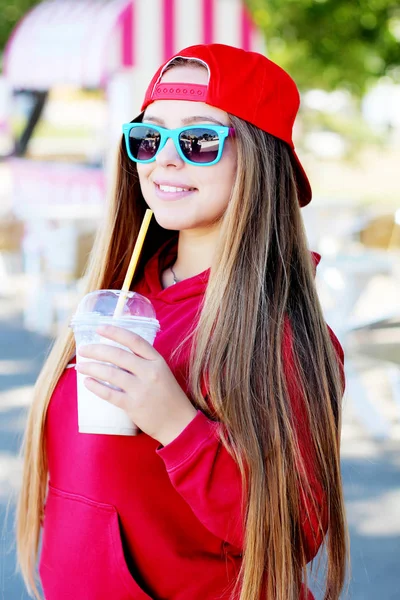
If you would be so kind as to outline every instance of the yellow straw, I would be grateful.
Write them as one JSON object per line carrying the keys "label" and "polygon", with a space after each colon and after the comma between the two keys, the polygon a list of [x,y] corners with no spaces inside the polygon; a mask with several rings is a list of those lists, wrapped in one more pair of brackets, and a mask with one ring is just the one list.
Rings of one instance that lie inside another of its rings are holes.
{"label": "yellow straw", "polygon": [[132,255],[124,281],[114,314],[114,318],[118,317],[122,315],[123,310],[134,274],[140,256],[147,231],[153,214],[153,210],[147,209],[144,217],[141,226],[134,248]]}

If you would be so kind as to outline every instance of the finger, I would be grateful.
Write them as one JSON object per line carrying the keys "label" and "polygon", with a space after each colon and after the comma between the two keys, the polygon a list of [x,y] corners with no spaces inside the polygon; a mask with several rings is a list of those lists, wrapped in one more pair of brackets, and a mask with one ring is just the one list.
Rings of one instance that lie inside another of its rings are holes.
{"label": "finger", "polygon": [[117,368],[113,366],[95,362],[85,362],[77,364],[76,369],[79,373],[89,376],[97,380],[103,381],[120,388],[124,391],[130,390],[134,382],[133,380],[135,376],[132,374]]}
{"label": "finger", "polygon": [[124,369],[136,375],[143,367],[143,361],[144,359],[124,349],[105,344],[87,344],[78,348],[78,355],[90,359],[111,363],[119,368]]}
{"label": "finger", "polygon": [[145,359],[150,360],[157,360],[160,356],[159,354],[150,343],[140,336],[132,332],[122,328],[109,325],[98,327],[97,332],[104,337],[111,339],[129,348],[132,352]]}
{"label": "finger", "polygon": [[124,407],[126,403],[126,396],[125,392],[118,391],[111,388],[101,383],[96,380],[89,377],[85,377],[84,381],[84,385],[92,392],[96,395],[103,399],[120,408]]}

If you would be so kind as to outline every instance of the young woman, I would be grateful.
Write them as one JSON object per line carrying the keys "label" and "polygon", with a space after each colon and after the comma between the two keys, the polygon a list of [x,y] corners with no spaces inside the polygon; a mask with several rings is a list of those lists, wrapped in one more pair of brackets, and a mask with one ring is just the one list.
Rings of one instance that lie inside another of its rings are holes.
{"label": "young woman", "polygon": [[[120,288],[146,207],[155,212],[132,288],[152,300],[161,328],[153,347],[134,334],[110,326],[101,333],[129,348],[134,354],[100,344],[81,350],[85,357],[111,363],[110,368],[90,361],[78,369],[87,376],[86,385],[98,396],[125,409],[142,433],[134,437],[78,434],[75,368],[66,368],[76,350],[70,330],[58,340],[39,378],[26,432],[24,476],[18,511],[19,562],[28,587],[35,590],[35,568],[40,537],[43,528],[39,571],[46,600],[230,600],[292,600],[313,598],[306,584],[306,568],[325,539],[327,561],[323,599],[337,600],[344,583],[347,543],[339,459],[343,353],[324,321],[313,281],[319,257],[308,250],[299,208],[311,200],[310,185],[293,148],[291,133],[299,101],[296,85],[283,70],[263,56],[222,45],[188,47],[157,71],[148,89],[140,116],[123,128],[115,196],[88,265],[88,290]],[[100,382],[109,380],[123,391],[112,391]]]}

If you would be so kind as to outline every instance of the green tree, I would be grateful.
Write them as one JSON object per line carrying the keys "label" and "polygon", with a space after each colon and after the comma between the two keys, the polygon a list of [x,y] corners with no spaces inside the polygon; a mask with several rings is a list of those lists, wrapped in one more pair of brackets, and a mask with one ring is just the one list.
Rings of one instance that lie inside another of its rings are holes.
{"label": "green tree", "polygon": [[292,74],[302,90],[314,87],[330,90],[340,87],[348,89],[357,96],[361,96],[371,83],[385,74],[400,82],[400,8],[397,0],[246,0],[255,22],[265,34],[267,55]]}
{"label": "green tree", "polygon": [[17,23],[26,13],[30,8],[39,3],[40,0],[0,0],[0,54],[2,53],[13,29]]}

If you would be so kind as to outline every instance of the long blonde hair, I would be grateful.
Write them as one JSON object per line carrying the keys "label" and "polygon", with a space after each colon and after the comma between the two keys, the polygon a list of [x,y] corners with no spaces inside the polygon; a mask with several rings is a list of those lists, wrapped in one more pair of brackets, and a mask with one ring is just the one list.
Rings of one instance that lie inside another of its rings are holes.
{"label": "long blonde hair", "polygon": [[[303,476],[305,466],[298,440],[298,424],[294,415],[282,353],[284,331],[290,326],[296,383],[304,399],[304,431],[309,430],[316,476],[326,499],[329,528],[326,539],[327,567],[324,600],[337,600],[344,584],[348,551],[340,468],[340,439],[342,384],[337,360],[316,293],[312,260],[306,242],[289,151],[282,141],[231,115],[231,124],[236,130],[238,166],[230,202],[223,218],[220,236],[199,321],[195,331],[189,370],[191,395],[194,404],[212,418],[222,422],[221,441],[237,461],[242,474],[245,532],[242,566],[234,590],[241,600],[298,600],[301,581],[306,581],[306,552],[300,515],[301,498],[312,498],[310,485]],[[38,379],[25,433],[23,480],[17,510],[17,544],[19,563],[27,587],[39,599],[36,582],[36,565],[48,474],[44,432],[47,409],[54,389],[74,350],[73,333],[67,329],[56,342]],[[120,287],[146,207],[139,185],[136,166],[130,162],[121,142],[115,192],[102,227],[98,234],[88,267],[87,291]],[[141,278],[146,261],[174,232],[163,230],[154,219],[150,227],[133,285]],[[206,402],[200,390],[206,373],[210,402]]]}

